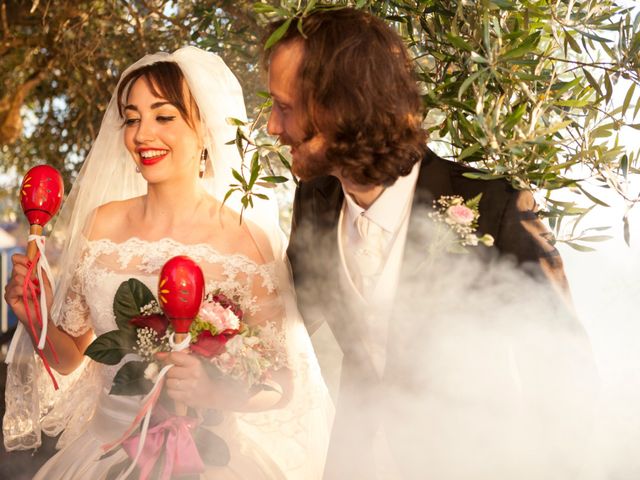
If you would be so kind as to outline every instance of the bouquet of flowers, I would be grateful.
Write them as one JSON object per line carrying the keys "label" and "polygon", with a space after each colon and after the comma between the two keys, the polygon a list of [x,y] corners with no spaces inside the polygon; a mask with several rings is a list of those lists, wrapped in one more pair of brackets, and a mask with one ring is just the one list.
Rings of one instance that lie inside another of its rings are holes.
{"label": "bouquet of flowers", "polygon": [[[163,479],[174,475],[197,474],[202,472],[205,464],[222,466],[228,464],[230,452],[224,440],[206,429],[198,428],[200,421],[192,417],[171,415],[163,406],[155,407],[161,391],[162,381],[156,353],[172,351],[173,325],[150,290],[141,281],[130,279],[120,285],[114,299],[114,312],[118,328],[97,337],[84,353],[96,361],[110,365],[117,365],[125,361],[114,377],[110,392],[114,395],[146,395],[142,402],[142,408],[133,423],[120,439],[103,447],[106,456],[121,446],[134,461],[127,469],[128,460],[113,466],[108,477],[113,478],[119,475],[127,477],[137,465],[140,479],[154,478],[159,474]],[[244,313],[235,301],[221,292],[214,292],[206,295],[197,316],[191,324],[188,333],[190,353],[200,357],[208,368],[215,370],[216,375],[226,375],[245,384],[246,388],[271,388],[266,385],[271,373],[285,367],[286,361],[283,336],[272,322],[260,327],[249,325],[243,321]],[[166,442],[170,431],[178,437],[171,448]],[[139,434],[133,435],[142,417],[146,417]],[[166,292],[160,284],[159,294],[164,305]]]}
{"label": "bouquet of flowers", "polygon": [[[212,292],[207,294],[198,315],[190,326],[190,352],[201,357],[207,366],[217,369],[219,373],[245,383],[248,389],[264,384],[269,378],[270,374],[286,365],[286,358],[283,337],[272,322],[259,327],[250,326],[243,321],[244,313],[237,303],[221,292]],[[114,299],[114,312],[118,329],[106,333],[96,338],[85,353],[95,361],[110,365],[117,365],[128,355],[134,358],[125,363],[115,375],[110,393],[116,395],[139,395],[149,393],[160,369],[155,357],[157,353],[171,351],[169,340],[173,328],[151,291],[141,282],[133,278],[120,284]]]}

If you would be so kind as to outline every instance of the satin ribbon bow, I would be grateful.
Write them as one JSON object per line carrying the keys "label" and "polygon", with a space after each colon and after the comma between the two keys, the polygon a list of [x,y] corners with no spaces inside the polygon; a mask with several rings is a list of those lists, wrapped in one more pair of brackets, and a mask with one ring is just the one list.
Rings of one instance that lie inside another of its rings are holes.
{"label": "satin ribbon bow", "polygon": [[137,453],[139,457],[137,463],[140,468],[140,480],[147,480],[164,449],[164,463],[160,480],[168,480],[173,476],[196,474],[204,472],[204,464],[201,458],[191,432],[200,423],[197,419],[184,416],[172,416],[152,427],[147,432],[142,451],[138,453],[138,445],[140,441],[140,435],[133,436],[123,442],[122,446],[130,457],[134,459]]}

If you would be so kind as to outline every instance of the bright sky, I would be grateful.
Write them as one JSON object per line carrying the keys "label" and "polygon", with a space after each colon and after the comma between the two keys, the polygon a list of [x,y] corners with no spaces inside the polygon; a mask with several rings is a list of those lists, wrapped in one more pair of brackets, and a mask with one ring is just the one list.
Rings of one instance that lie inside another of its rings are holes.
{"label": "bright sky", "polygon": [[[577,310],[590,335],[599,366],[610,381],[625,377],[625,373],[632,373],[637,379],[640,372],[640,355],[636,353],[640,344],[640,238],[640,203],[630,211],[629,218],[631,237],[631,247],[623,241],[623,226],[622,219],[626,210],[624,201],[610,190],[599,188],[590,190],[612,207],[596,207],[583,221],[583,227],[612,226],[610,230],[602,233],[613,235],[614,239],[606,242],[592,244],[598,251],[590,253],[578,252],[560,243],[559,248],[565,262],[565,269],[571,285]],[[628,151],[640,149],[640,131],[629,128],[621,130],[620,142]],[[626,83],[620,82],[614,90],[614,102],[621,105],[627,92]],[[640,194],[640,174],[629,177],[629,189],[637,198]],[[625,0],[620,3],[634,8],[636,15],[640,10],[636,0]],[[634,122],[640,124],[640,115]]]}
{"label": "bright sky", "polygon": [[[584,227],[597,226],[612,226],[611,230],[603,232],[615,236],[611,241],[593,244],[597,251],[589,253],[578,252],[565,245],[558,245],[565,263],[565,268],[572,290],[577,312],[590,337],[603,388],[601,424],[618,432],[616,450],[608,453],[615,459],[612,464],[625,464],[637,456],[631,445],[638,445],[634,432],[640,431],[640,419],[636,409],[640,402],[640,389],[635,386],[640,375],[640,204],[631,210],[629,217],[631,236],[631,247],[624,242],[622,218],[626,209],[623,200],[606,189],[591,190],[600,198],[610,204],[611,208],[597,207],[584,219]],[[640,148],[640,132],[632,129],[626,129],[620,135],[620,143],[630,150]],[[630,191],[635,193],[636,197],[640,194],[640,174],[630,178]],[[613,93],[620,105],[627,89],[620,84]],[[633,0],[625,2],[640,12],[640,7]],[[629,449],[621,448],[625,444],[630,445]]]}

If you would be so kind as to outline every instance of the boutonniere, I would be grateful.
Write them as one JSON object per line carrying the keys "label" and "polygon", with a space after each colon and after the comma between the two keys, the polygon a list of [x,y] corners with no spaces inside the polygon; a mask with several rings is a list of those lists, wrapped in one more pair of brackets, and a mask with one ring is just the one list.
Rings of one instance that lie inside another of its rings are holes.
{"label": "boutonniere", "polygon": [[494,243],[494,238],[488,234],[478,236],[476,232],[478,227],[478,219],[480,215],[478,209],[482,193],[466,201],[460,196],[443,196],[433,202],[433,211],[428,214],[435,224],[435,240],[430,242],[431,253],[444,250],[450,253],[469,253],[468,247],[474,247],[481,244],[490,248]]}

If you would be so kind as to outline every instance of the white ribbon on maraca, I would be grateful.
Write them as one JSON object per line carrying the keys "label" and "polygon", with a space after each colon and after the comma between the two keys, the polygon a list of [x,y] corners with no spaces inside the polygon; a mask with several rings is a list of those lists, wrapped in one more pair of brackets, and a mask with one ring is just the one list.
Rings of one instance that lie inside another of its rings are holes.
{"label": "white ribbon on maraca", "polygon": [[48,309],[46,300],[46,296],[44,278],[43,274],[46,275],[53,291],[55,290],[55,283],[51,268],[45,255],[45,236],[32,234],[28,236],[28,241],[35,241],[40,255],[36,266],[37,272],[37,276],[40,288],[40,306],[42,322],[43,322],[37,349],[43,350],[46,342],[48,323]]}

